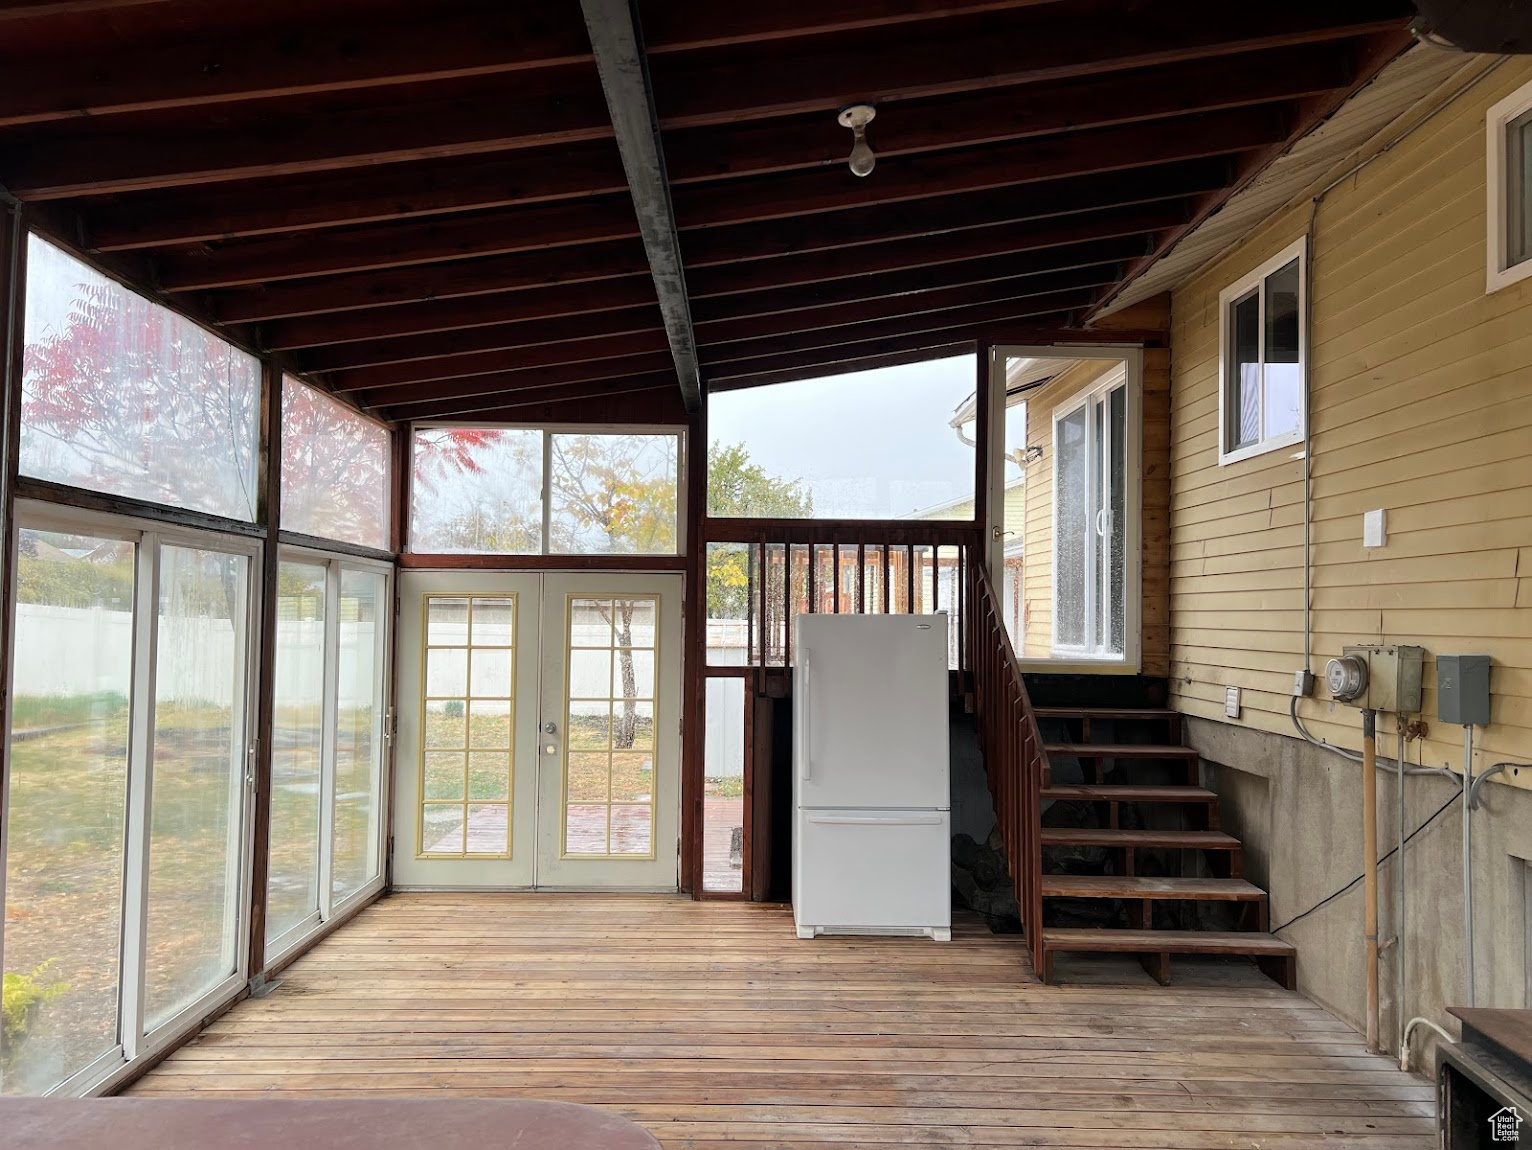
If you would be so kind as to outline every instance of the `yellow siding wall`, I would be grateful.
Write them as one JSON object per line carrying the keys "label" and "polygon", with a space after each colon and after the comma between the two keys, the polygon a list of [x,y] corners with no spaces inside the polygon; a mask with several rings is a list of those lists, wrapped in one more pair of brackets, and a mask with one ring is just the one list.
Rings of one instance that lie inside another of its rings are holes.
{"label": "yellow siding wall", "polygon": [[[1485,111],[1532,77],[1532,61],[1516,60],[1501,67],[1383,156],[1331,192],[1321,205],[1315,237],[1311,378],[1314,671],[1351,641],[1417,643],[1433,653],[1485,653],[1494,657],[1492,726],[1482,733],[1483,765],[1505,758],[1532,759],[1532,280],[1486,296]],[[1196,277],[1173,296],[1171,565],[1172,689],[1178,707],[1190,714],[1221,720],[1225,685],[1243,688],[1243,725],[1290,735],[1288,684],[1303,660],[1303,464],[1291,447],[1221,468],[1217,461],[1218,293],[1304,234],[1310,217],[1304,202]],[[1416,750],[1427,764],[1459,766],[1462,731],[1437,724],[1434,667],[1428,666],[1424,714],[1431,734]],[[1318,735],[1353,748],[1360,744],[1356,711],[1330,703],[1322,689],[1299,709]],[[1362,514],[1373,507],[1387,509],[1387,546],[1362,548]],[[1532,770],[1514,781],[1532,787]]]}

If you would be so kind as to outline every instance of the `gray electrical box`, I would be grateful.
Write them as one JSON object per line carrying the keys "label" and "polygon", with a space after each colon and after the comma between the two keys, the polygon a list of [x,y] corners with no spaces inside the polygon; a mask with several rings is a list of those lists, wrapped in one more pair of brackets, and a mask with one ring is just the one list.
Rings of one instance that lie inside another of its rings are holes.
{"label": "gray electrical box", "polygon": [[1439,655],[1436,660],[1438,700],[1438,720],[1445,724],[1487,726],[1490,722],[1490,690],[1489,683],[1491,658],[1484,655]]}

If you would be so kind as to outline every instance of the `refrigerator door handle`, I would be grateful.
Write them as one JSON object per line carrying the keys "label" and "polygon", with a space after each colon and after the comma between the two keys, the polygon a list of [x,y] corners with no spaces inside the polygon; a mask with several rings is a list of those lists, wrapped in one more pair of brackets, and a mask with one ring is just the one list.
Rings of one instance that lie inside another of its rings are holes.
{"label": "refrigerator door handle", "polygon": [[944,821],[941,813],[917,814],[860,815],[846,814],[807,814],[808,821],[817,824],[850,825],[873,825],[877,826],[892,825],[936,825]]}
{"label": "refrigerator door handle", "polygon": [[811,754],[812,732],[808,702],[811,695],[811,664],[806,651],[801,651],[799,657],[803,690],[801,699],[795,700],[795,705],[801,708],[800,717],[802,736],[802,745],[800,749],[802,758],[801,771],[801,780],[805,783],[810,782],[812,775],[812,761]]}

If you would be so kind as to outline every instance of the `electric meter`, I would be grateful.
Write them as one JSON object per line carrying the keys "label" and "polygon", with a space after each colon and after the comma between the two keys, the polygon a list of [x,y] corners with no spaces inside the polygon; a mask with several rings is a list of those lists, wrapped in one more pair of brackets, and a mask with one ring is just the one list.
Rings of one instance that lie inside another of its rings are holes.
{"label": "electric meter", "polygon": [[1349,702],[1356,700],[1366,692],[1368,684],[1368,666],[1365,659],[1353,654],[1328,660],[1326,671],[1326,684],[1332,696],[1338,701]]}

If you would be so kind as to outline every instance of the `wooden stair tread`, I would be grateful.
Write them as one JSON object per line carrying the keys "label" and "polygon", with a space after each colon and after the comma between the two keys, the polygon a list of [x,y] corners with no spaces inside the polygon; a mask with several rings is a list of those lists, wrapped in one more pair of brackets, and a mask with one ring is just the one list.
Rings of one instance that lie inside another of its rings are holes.
{"label": "wooden stair tread", "polygon": [[1157,759],[1198,759],[1198,752],[1190,747],[1148,744],[1089,743],[1085,744],[1066,743],[1062,744],[1045,744],[1044,751],[1050,755],[1091,758],[1096,757]]}
{"label": "wooden stair tread", "polygon": [[1044,800],[1089,801],[1210,803],[1218,801],[1217,793],[1202,787],[1167,785],[1107,784],[1053,784],[1042,789],[1041,796]]}
{"label": "wooden stair tread", "polygon": [[1066,845],[1113,847],[1125,847],[1129,846],[1170,849],[1205,849],[1234,850],[1240,848],[1240,840],[1217,830],[1171,830],[1108,828],[1059,828],[1043,827],[1041,831],[1041,842],[1043,846]]}
{"label": "wooden stair tread", "polygon": [[1264,891],[1243,879],[1226,878],[1090,875],[1060,875],[1046,874],[1041,876],[1041,892],[1044,897],[1247,901],[1262,901],[1266,896]]}
{"label": "wooden stair tread", "polygon": [[1154,708],[1080,707],[1033,707],[1035,716],[1040,719],[1067,719],[1090,718],[1121,719],[1144,719],[1148,720],[1171,719],[1179,716],[1179,712],[1170,709]]}
{"label": "wooden stair tread", "polygon": [[1264,932],[1182,931],[1176,930],[1084,928],[1048,928],[1043,931],[1043,944],[1046,949],[1068,951],[1139,952],[1294,956],[1297,950],[1293,944]]}

